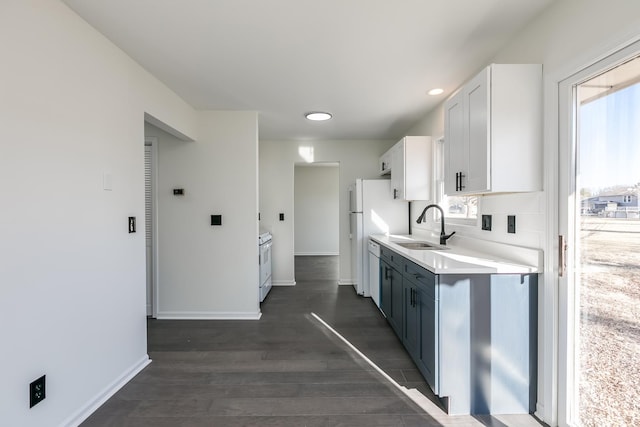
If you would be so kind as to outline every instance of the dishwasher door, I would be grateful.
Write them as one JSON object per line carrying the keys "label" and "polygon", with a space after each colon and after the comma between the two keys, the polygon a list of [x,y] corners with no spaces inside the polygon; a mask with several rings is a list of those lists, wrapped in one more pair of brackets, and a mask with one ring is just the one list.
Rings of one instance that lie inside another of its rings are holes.
{"label": "dishwasher door", "polygon": [[380,248],[379,244],[369,239],[368,245],[369,265],[369,289],[371,297],[377,306],[380,307],[380,287],[379,266]]}

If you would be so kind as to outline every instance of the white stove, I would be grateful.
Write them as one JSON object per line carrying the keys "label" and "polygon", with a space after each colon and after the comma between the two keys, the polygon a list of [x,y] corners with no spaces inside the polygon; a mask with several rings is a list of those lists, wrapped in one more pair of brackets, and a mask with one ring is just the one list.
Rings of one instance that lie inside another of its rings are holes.
{"label": "white stove", "polygon": [[263,302],[272,287],[272,282],[271,278],[272,274],[271,248],[272,246],[272,235],[268,232],[264,232],[259,235],[258,239],[259,249],[259,292],[260,302]]}

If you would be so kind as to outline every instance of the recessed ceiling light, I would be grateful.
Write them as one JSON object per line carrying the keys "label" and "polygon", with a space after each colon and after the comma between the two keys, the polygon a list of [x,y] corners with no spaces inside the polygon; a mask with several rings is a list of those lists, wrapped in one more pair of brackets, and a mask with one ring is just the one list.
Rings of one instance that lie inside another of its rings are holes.
{"label": "recessed ceiling light", "polygon": [[443,89],[439,88],[435,88],[429,91],[428,90],[428,95],[432,95],[433,96],[442,94],[444,91]]}
{"label": "recessed ceiling light", "polygon": [[317,121],[323,121],[328,120],[332,118],[332,114],[325,112],[310,112],[305,114],[305,116],[308,120]]}

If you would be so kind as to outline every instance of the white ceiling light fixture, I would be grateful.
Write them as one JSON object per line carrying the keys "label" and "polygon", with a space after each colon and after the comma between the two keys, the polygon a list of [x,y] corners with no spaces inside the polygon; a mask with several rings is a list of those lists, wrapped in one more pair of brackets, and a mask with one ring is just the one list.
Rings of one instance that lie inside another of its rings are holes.
{"label": "white ceiling light fixture", "polygon": [[328,120],[332,118],[332,114],[325,112],[319,112],[315,111],[317,112],[310,112],[305,114],[305,116],[308,120],[317,121],[324,121]]}
{"label": "white ceiling light fixture", "polygon": [[435,88],[428,91],[428,95],[434,96],[442,94],[444,91],[443,89],[439,88]]}

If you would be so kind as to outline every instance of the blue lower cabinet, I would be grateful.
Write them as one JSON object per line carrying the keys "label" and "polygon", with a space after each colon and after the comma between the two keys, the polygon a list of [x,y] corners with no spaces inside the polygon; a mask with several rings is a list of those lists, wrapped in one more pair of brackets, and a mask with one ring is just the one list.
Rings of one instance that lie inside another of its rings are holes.
{"label": "blue lower cabinet", "polygon": [[417,286],[403,277],[403,297],[404,301],[403,308],[403,331],[402,340],[405,347],[415,360],[417,355],[419,332],[420,329],[418,311],[419,306],[418,297]]}
{"label": "blue lower cabinet", "polygon": [[380,308],[384,315],[389,318],[391,314],[391,285],[390,270],[392,270],[391,266],[385,260],[381,259],[380,262]]}
{"label": "blue lower cabinet", "polygon": [[403,333],[403,289],[402,274],[397,270],[392,267],[389,271],[389,276],[391,292],[391,315],[386,317],[398,336],[401,337]]}
{"label": "blue lower cabinet", "polygon": [[431,388],[450,415],[475,414],[517,414],[532,413],[535,409],[537,390],[537,274],[521,275],[503,275],[456,274],[436,275],[386,248],[386,261],[382,255],[380,265],[381,307],[389,322]]}

